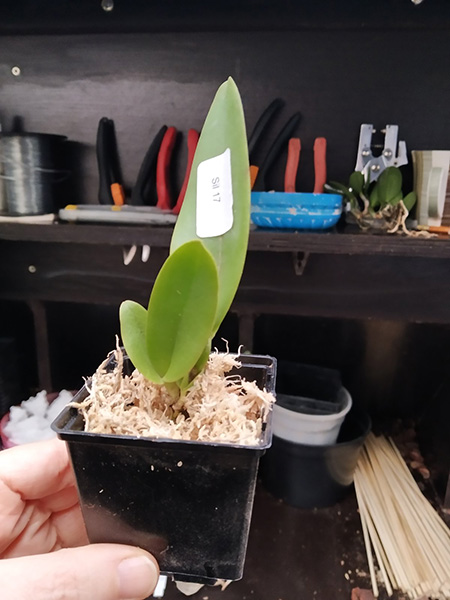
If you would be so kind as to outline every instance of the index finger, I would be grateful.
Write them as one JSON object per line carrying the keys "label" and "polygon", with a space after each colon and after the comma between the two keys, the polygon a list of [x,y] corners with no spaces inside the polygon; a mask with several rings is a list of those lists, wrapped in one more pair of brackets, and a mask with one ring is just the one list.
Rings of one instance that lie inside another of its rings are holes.
{"label": "index finger", "polygon": [[75,480],[69,459],[65,442],[57,439],[21,445],[0,452],[0,479],[8,488],[17,493],[25,500],[31,500],[45,497],[58,492],[70,486],[75,485]]}

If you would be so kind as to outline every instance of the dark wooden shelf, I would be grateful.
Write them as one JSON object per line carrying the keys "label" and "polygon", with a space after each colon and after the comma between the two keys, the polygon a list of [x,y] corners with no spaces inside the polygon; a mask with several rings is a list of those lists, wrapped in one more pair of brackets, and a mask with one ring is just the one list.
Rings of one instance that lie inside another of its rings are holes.
{"label": "dark wooden shelf", "polygon": [[[356,231],[340,233],[335,231],[317,232],[254,229],[251,233],[249,243],[249,251],[296,252],[319,254],[400,256],[407,257],[436,258],[450,258],[450,238],[410,238],[398,235],[373,235]],[[147,244],[154,247],[169,248],[173,228],[165,226],[152,226],[81,224],[29,224],[1,223],[0,228],[0,240],[31,242],[122,246],[135,244],[140,245]]]}

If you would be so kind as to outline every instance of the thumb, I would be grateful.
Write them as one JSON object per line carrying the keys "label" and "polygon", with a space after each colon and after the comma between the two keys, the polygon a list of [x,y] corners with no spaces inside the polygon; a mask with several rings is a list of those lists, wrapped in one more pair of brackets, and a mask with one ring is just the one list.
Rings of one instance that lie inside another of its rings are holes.
{"label": "thumb", "polygon": [[157,583],[159,573],[159,569],[155,559],[145,551],[135,547],[115,544],[94,544],[87,546],[61,550],[47,554],[0,560],[1,598],[5,600],[75,600],[142,600],[151,595]]}

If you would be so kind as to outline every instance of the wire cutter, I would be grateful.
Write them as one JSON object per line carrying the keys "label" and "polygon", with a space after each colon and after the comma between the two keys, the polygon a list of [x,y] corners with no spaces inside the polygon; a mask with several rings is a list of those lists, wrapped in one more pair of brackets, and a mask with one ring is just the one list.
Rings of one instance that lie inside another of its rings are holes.
{"label": "wire cutter", "polygon": [[96,145],[97,158],[99,173],[99,185],[98,198],[100,204],[108,204],[123,205],[125,202],[125,195],[121,177],[114,124],[113,120],[103,117],[99,121],[97,132]]}
{"label": "wire cutter", "polygon": [[261,162],[261,166],[256,166],[255,154],[255,150],[262,138],[273,118],[283,105],[283,101],[277,98],[266,108],[257,122],[249,138],[249,147],[250,169],[252,189],[256,191],[265,191],[266,187],[266,178],[267,174],[280,154],[287,145],[299,122],[301,117],[299,112],[295,113],[288,121],[281,130],[270,147],[265,157]]}
{"label": "wire cutter", "polygon": [[[296,182],[301,150],[301,140],[298,138],[290,138],[288,146],[288,154],[285,173],[284,191],[288,193],[296,193]],[[327,145],[325,137],[319,137],[315,139],[313,148],[314,156],[314,165],[315,179],[313,193],[318,194],[323,193],[327,175],[326,164],[326,147]]]}
{"label": "wire cutter", "polygon": [[154,204],[153,191],[156,187],[156,206],[162,210],[172,210],[173,214],[178,214],[182,206],[188,182],[193,160],[199,137],[199,133],[193,128],[188,131],[187,140],[188,156],[184,180],[176,201],[173,198],[170,179],[172,158],[178,132],[175,127],[168,127],[164,125],[155,136],[145,156],[137,177],[136,183],[132,190],[131,203],[137,205]]}

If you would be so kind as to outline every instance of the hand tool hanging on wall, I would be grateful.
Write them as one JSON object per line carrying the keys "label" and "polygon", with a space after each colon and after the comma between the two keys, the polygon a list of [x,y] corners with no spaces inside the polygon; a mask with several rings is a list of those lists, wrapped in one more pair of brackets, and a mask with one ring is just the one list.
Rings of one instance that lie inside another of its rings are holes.
{"label": "hand tool hanging on wall", "polygon": [[374,156],[372,152],[372,136],[376,131],[371,124],[362,124],[361,126],[355,171],[362,172],[366,180],[368,176],[370,182],[378,179],[379,175],[389,166],[395,166],[399,167],[408,163],[406,148],[406,144],[403,140],[398,142],[398,150],[397,152],[398,125],[387,125],[381,132],[385,134],[384,143],[380,156]]}
{"label": "hand tool hanging on wall", "polygon": [[132,189],[131,198],[131,204],[139,206],[153,204],[152,197],[156,184],[156,164],[162,141],[168,128],[164,125],[160,129],[152,141],[145,155],[137,176],[136,182]]}
{"label": "hand tool hanging on wall", "polygon": [[326,163],[326,149],[327,143],[325,137],[319,137],[315,139],[313,150],[314,154],[314,163],[315,181],[313,193],[319,194],[323,193],[326,180],[327,176]]}
{"label": "hand tool hanging on wall", "polygon": [[290,118],[275,139],[268,151],[266,156],[262,162],[253,186],[254,191],[265,191],[267,186],[266,181],[266,175],[284,148],[288,147],[289,140],[292,136],[300,121],[301,116],[299,112],[297,112]]}
{"label": "hand tool hanging on wall", "polygon": [[[290,138],[288,146],[288,153],[286,165],[284,185],[284,191],[288,193],[294,193],[297,191],[296,186],[296,182],[301,150],[301,140],[298,138]],[[323,193],[325,182],[326,184],[326,139],[323,137],[317,137],[314,142],[314,164],[315,180],[313,194],[319,194]]]}
{"label": "hand tool hanging on wall", "polygon": [[[162,210],[179,214],[185,195],[191,168],[200,133],[193,129],[189,130],[187,140],[188,152],[186,169],[182,187],[176,200],[173,199],[170,181],[173,152],[178,132],[175,127],[168,127],[164,125],[160,129],[152,141],[141,164],[136,181],[131,193],[130,204],[136,206],[155,206]],[[99,192],[98,196],[100,204],[110,204],[123,205],[125,201],[125,196],[121,180],[116,138],[114,128],[114,122],[104,116],[99,122],[97,133],[96,148],[99,173]]]}
{"label": "hand tool hanging on wall", "polygon": [[287,193],[296,193],[296,182],[301,150],[301,142],[299,138],[290,138],[288,146],[288,154],[285,173],[284,190]]}
{"label": "hand tool hanging on wall", "polygon": [[175,127],[169,127],[166,131],[162,141],[157,160],[156,175],[157,206],[163,210],[170,210],[172,207],[172,198],[170,180],[170,165],[177,135],[177,131]]}
{"label": "hand tool hanging on wall", "polygon": [[259,169],[256,165],[256,158],[255,156],[257,148],[270,123],[278,111],[283,107],[284,103],[281,98],[275,98],[263,112],[259,118],[248,140],[248,147],[250,167],[251,186],[253,188]]}
{"label": "hand tool hanging on wall", "polygon": [[99,176],[99,185],[98,198],[100,204],[110,204],[123,205],[125,201],[125,196],[121,178],[116,138],[115,134],[114,121],[103,116],[99,122],[97,131],[96,148]]}
{"label": "hand tool hanging on wall", "polygon": [[186,169],[183,183],[176,202],[173,198],[171,182],[171,169],[174,149],[178,132],[175,127],[162,126],[153,140],[147,152],[139,172],[137,180],[132,192],[131,203],[138,205],[154,205],[162,210],[172,210],[174,214],[179,214],[184,198],[191,168],[199,137],[199,132],[191,128],[188,132],[187,141],[188,153]]}
{"label": "hand tool hanging on wall", "polygon": [[187,162],[184,180],[176,203],[173,209],[173,213],[177,215],[179,214],[186,192],[193,161],[199,138],[199,132],[194,129],[189,129],[188,133],[187,142],[187,149],[188,151]]}

